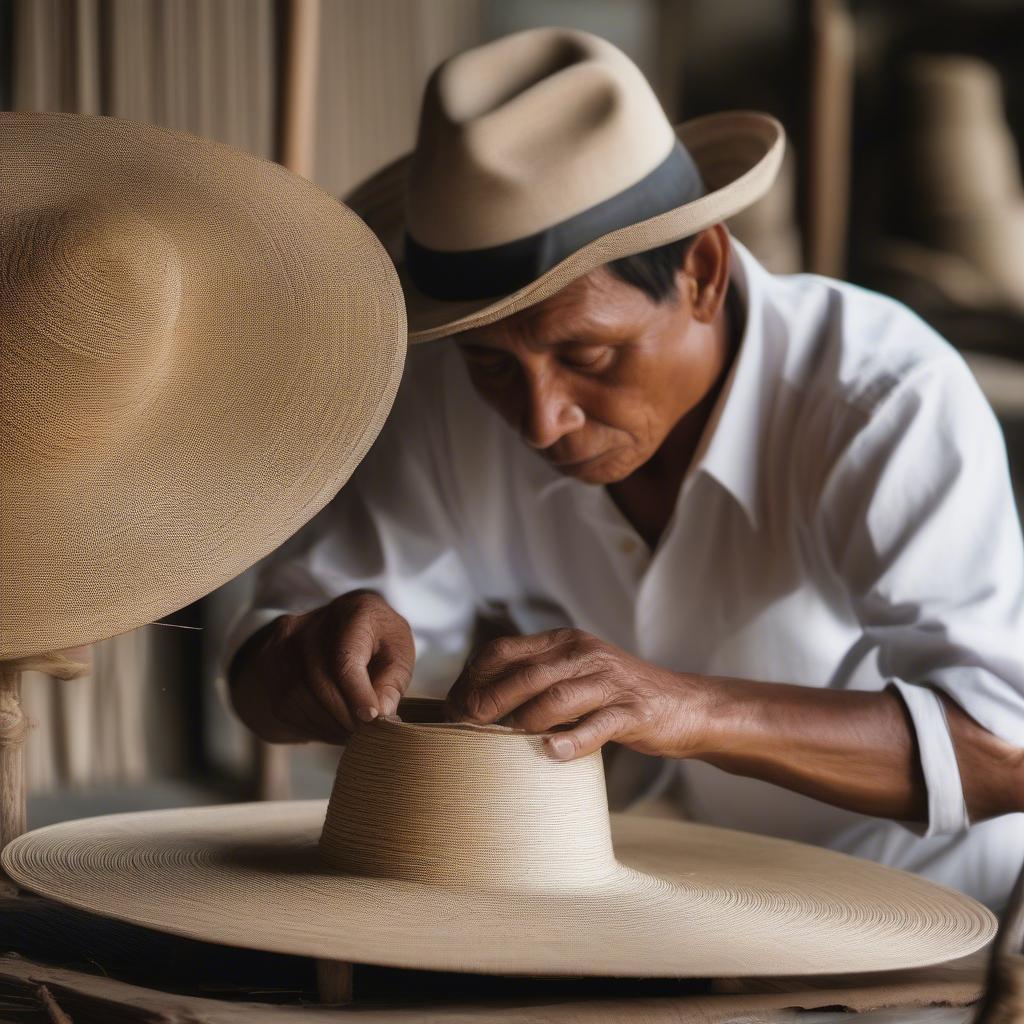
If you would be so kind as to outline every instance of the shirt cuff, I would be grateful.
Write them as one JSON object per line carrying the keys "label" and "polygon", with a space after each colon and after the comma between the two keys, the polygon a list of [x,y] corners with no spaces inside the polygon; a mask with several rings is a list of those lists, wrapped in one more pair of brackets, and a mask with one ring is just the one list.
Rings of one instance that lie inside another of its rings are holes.
{"label": "shirt cuff", "polygon": [[904,823],[907,828],[925,838],[941,835],[951,835],[967,830],[970,825],[955,750],[942,704],[936,693],[927,687],[893,679],[890,684],[898,690],[913,723],[928,800],[928,817],[927,828],[915,823]]}

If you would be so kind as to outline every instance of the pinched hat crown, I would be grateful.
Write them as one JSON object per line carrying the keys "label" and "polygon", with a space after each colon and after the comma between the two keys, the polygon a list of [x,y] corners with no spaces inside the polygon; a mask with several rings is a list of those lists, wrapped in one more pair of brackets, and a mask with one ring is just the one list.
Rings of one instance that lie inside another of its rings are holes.
{"label": "pinched hat crown", "polygon": [[471,299],[515,290],[602,234],[671,210],[704,193],[699,171],[677,138],[644,76],[624,54],[607,41],[581,31],[542,29],[514,34],[454,57],[439,67],[426,87],[408,197],[406,251],[410,274],[424,291],[441,299]]}
{"label": "pinched hat crown", "polygon": [[622,52],[604,40],[580,31],[521,32],[451,58],[435,72],[425,91],[408,205],[408,232],[419,244],[444,251],[494,247],[553,226],[631,187],[662,163],[676,144],[675,135],[643,74]]}

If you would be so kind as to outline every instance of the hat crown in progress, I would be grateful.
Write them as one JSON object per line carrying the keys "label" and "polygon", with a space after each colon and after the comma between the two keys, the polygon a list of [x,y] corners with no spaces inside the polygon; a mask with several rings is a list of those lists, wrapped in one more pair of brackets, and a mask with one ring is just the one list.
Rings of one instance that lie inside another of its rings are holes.
{"label": "hat crown in progress", "polygon": [[182,264],[174,241],[129,209],[53,207],[9,218],[0,232],[8,270],[0,277],[0,305],[6,311],[0,329],[3,352],[0,363],[21,363],[20,388],[11,395],[7,414],[11,428],[10,463],[43,472],[47,463],[38,454],[54,445],[75,445],[83,459],[95,458],[121,441],[121,434],[144,415],[148,402],[159,393],[173,358],[175,322],[182,302]]}
{"label": "hat crown in progress", "polygon": [[465,251],[497,246],[556,225],[626,190],[649,175],[671,153],[676,137],[653,91],[638,68],[611,43],[583,31],[543,28],[516,33],[455,56],[438,67],[425,89],[408,199],[407,229],[418,244],[441,251]]}
{"label": "hat crown in progress", "polygon": [[331,866],[349,874],[482,890],[559,891],[604,885],[623,871],[613,853],[602,760],[599,754],[569,762],[554,761],[544,750],[542,738],[498,727],[482,728],[464,725],[418,725],[383,718],[357,731],[341,759],[320,842],[321,855]]}

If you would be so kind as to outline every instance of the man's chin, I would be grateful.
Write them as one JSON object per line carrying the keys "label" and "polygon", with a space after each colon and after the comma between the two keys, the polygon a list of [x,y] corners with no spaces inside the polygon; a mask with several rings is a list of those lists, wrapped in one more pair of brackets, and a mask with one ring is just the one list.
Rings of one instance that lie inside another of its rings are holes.
{"label": "man's chin", "polygon": [[560,473],[589,484],[602,485],[617,483],[629,476],[633,469],[621,452],[608,452],[579,463],[563,464],[554,464]]}

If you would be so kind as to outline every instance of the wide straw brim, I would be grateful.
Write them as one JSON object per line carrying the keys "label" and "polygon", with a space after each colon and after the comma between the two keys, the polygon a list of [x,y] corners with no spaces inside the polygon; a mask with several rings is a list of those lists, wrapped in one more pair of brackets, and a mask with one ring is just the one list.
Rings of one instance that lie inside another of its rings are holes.
{"label": "wide straw brim", "polygon": [[[0,495],[0,590],[5,596],[0,633],[0,658],[13,658],[86,644],[141,626],[204,596],[280,545],[331,501],[366,452],[389,414],[406,355],[404,304],[393,265],[379,241],[357,216],[310,182],[250,153],[131,121],[60,114],[3,114],[0,211],[16,225],[51,210],[88,218],[88,229],[110,237],[99,261],[80,258],[69,268],[43,247],[19,263],[0,289],[0,382],[0,461],[4,465]],[[180,271],[180,302],[172,317],[157,321],[157,299],[167,298],[166,274],[138,274],[136,311],[129,312],[101,275],[108,253],[121,269],[140,241],[158,244]],[[18,276],[38,272],[44,287]],[[22,295],[35,303],[30,323]],[[60,370],[46,367],[56,353]]]}
{"label": "wide straw brim", "polygon": [[116,815],[53,825],[22,836],[3,850],[2,866],[22,887],[77,908],[188,938],[310,957],[410,968],[501,974],[677,977],[810,975],[901,969],[941,963],[979,950],[996,932],[994,915],[969,897],[900,871],[810,846],[699,825],[613,815],[613,836],[621,870],[599,884],[530,892],[503,888],[500,876],[488,892],[348,875],[324,867],[316,848],[327,807],[323,801],[252,804]]}
{"label": "wide straw brim", "polygon": [[785,133],[780,123],[768,114],[740,111],[707,115],[676,126],[676,137],[689,151],[702,174],[708,192],[699,199],[651,219],[616,230],[591,242],[521,289],[504,296],[462,302],[442,301],[423,294],[408,277],[403,260],[405,197],[413,154],[402,156],[356,188],[344,199],[377,234],[395,261],[406,300],[410,343],[426,342],[489,324],[543,301],[578,278],[611,261],[684,238],[730,218],[759,200],[769,191],[780,169],[785,149]]}

